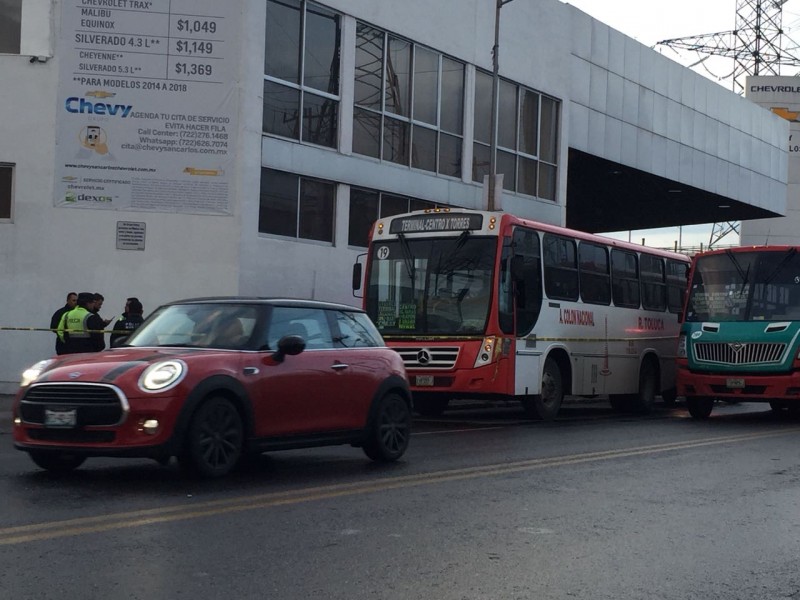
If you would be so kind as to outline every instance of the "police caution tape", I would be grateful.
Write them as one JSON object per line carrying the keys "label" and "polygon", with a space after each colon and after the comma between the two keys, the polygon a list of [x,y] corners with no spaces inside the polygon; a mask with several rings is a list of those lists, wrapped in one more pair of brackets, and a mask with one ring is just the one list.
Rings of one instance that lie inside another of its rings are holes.
{"label": "police caution tape", "polygon": [[[27,327],[10,327],[0,326],[0,331],[39,331],[57,333],[59,330],[47,328]],[[90,330],[74,329],[70,328],[67,332],[76,333],[120,333],[120,331],[108,330]]]}

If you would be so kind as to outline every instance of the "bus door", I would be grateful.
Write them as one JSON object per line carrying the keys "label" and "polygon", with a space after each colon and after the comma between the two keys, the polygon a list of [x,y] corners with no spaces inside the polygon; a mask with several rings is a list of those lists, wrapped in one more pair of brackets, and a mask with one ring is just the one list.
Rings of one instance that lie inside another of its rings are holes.
{"label": "bus door", "polygon": [[501,267],[499,296],[500,304],[500,326],[503,333],[513,333],[516,338],[514,378],[514,395],[530,395],[540,393],[540,378],[542,354],[541,345],[537,345],[534,334],[534,329],[541,310],[542,292],[540,240],[537,232],[521,228],[516,228],[509,247],[504,248],[504,259]]}

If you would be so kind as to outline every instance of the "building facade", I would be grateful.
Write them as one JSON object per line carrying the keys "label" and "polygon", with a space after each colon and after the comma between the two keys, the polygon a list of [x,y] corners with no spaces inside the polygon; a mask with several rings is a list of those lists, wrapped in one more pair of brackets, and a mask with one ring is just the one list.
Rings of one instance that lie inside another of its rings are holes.
{"label": "building facade", "polygon": [[783,216],[741,222],[740,244],[744,246],[751,245],[797,245],[800,241],[798,233],[800,229],[800,88],[797,77],[779,76],[752,76],[747,78],[745,89],[745,95],[750,101],[779,116],[788,122],[787,148],[789,157],[788,162],[786,209]]}
{"label": "building facade", "polygon": [[[494,0],[405,0],[239,0],[223,3],[212,0],[80,0],[12,0],[0,13],[0,106],[0,302],[4,308],[0,323],[0,390],[12,390],[22,368],[53,353],[54,336],[43,329],[69,291],[99,291],[107,297],[102,316],[111,318],[131,295],[142,299],[146,312],[172,299],[213,295],[284,295],[357,303],[350,286],[351,266],[365,249],[370,224],[379,216],[432,206],[483,207],[490,162],[495,4]],[[785,213],[787,122],[684,68],[559,0],[515,0],[501,10],[496,170],[503,175],[502,209],[542,221],[597,231],[714,221],[723,202],[741,219]]]}

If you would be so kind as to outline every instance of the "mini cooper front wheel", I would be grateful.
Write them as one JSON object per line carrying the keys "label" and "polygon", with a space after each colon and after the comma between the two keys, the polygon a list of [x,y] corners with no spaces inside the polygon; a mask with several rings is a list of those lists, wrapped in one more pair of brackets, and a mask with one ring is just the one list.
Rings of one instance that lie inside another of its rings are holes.
{"label": "mini cooper front wheel", "polygon": [[242,419],[236,407],[225,397],[215,396],[208,399],[198,408],[192,417],[188,430],[183,454],[179,458],[180,464],[188,470],[204,477],[212,478],[225,476],[237,465],[242,453],[244,434]]}
{"label": "mini cooper front wheel", "polygon": [[85,462],[86,457],[82,456],[69,454],[57,451],[29,451],[30,457],[35,464],[41,468],[54,473],[66,473],[74,470],[80,466]]}

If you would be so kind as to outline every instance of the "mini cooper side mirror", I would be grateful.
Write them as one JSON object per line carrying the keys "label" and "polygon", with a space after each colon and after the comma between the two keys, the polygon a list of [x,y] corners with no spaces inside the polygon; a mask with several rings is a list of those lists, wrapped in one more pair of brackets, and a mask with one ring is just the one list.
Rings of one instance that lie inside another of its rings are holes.
{"label": "mini cooper side mirror", "polygon": [[282,362],[287,355],[292,356],[303,352],[306,346],[305,340],[301,336],[295,335],[286,335],[279,340],[277,350],[273,355],[273,359],[277,362]]}

